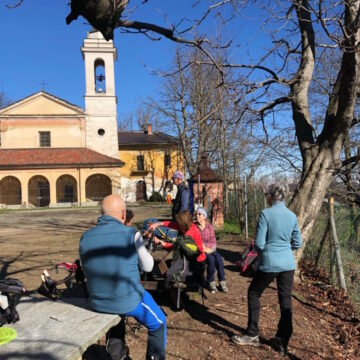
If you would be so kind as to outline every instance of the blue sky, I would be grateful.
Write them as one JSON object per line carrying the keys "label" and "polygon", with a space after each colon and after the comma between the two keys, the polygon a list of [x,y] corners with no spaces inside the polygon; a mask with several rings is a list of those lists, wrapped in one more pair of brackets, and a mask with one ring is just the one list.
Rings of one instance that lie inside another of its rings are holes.
{"label": "blue sky", "polygon": [[[66,0],[27,0],[18,8],[10,10],[4,5],[12,3],[16,0],[0,0],[0,34],[1,46],[0,69],[0,88],[11,101],[16,101],[42,89],[41,82],[47,83],[44,90],[82,107],[85,86],[84,77],[84,67],[80,49],[90,27],[81,16],[68,27],[65,23],[65,18],[70,11]],[[115,44],[118,50],[118,60],[115,65],[116,80],[116,93],[118,97],[118,111],[119,117],[135,110],[141,100],[149,96],[156,96],[160,89],[160,79],[150,73],[148,68],[159,69],[169,68],[176,45],[168,40],[152,41],[141,35],[123,34],[115,30]],[[138,8],[131,18],[144,21],[150,21],[166,26],[164,14],[168,14],[168,23],[176,23],[183,17],[197,18],[206,4],[205,0],[196,9],[192,8],[193,0],[151,0],[145,5]],[[236,41],[242,43],[256,40],[260,46],[255,49],[260,52],[262,41],[260,29],[257,25],[243,18],[228,30],[233,38],[236,33]],[[239,47],[233,55],[243,59],[250,55]],[[203,28],[208,33],[214,33],[214,24],[210,19]]]}

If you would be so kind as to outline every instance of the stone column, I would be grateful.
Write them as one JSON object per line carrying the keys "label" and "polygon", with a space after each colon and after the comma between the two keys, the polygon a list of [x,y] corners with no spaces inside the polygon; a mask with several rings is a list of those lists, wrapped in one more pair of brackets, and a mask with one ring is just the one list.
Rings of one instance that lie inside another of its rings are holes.
{"label": "stone column", "polygon": [[49,207],[56,207],[57,202],[56,195],[56,175],[54,174],[52,174],[49,178],[50,196],[50,200]]}
{"label": "stone column", "polygon": [[29,206],[28,187],[28,175],[27,177],[24,173],[23,175],[19,177],[19,178],[21,182],[21,204],[26,206],[27,207]]}
{"label": "stone column", "polygon": [[79,186],[78,199],[81,206],[85,203],[86,203],[86,180],[87,176],[89,176],[88,174],[84,174],[84,171],[81,169],[79,169]]}

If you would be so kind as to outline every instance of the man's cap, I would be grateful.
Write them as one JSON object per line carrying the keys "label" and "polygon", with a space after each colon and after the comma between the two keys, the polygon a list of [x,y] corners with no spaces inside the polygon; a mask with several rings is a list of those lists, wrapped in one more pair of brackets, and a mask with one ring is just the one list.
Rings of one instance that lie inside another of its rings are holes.
{"label": "man's cap", "polygon": [[184,176],[182,172],[180,171],[175,171],[172,177],[172,179],[175,179],[176,178],[181,180],[184,181]]}

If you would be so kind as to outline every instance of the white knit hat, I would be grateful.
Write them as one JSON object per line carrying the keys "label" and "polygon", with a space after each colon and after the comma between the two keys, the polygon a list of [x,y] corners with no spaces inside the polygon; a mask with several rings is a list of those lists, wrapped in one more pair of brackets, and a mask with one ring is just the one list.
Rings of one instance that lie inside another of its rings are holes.
{"label": "white knit hat", "polygon": [[204,207],[200,207],[195,211],[198,213],[202,214],[205,218],[206,220],[207,216],[208,216],[206,211]]}

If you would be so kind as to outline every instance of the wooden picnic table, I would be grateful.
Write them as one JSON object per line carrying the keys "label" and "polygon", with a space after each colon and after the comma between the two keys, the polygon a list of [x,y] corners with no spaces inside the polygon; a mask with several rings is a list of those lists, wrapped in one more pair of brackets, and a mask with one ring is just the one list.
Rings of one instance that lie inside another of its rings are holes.
{"label": "wooden picnic table", "polygon": [[44,297],[39,298],[24,297],[16,308],[20,316],[20,321],[14,324],[5,326],[14,328],[17,332],[17,337],[12,341],[4,345],[0,346],[0,360],[79,360],[89,346],[97,342],[100,338],[104,336],[109,329],[119,323],[120,319],[119,315],[103,314],[94,312],[90,310],[87,298],[67,298],[55,301]]}

